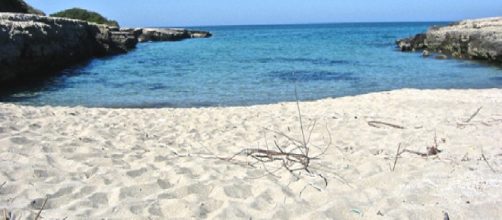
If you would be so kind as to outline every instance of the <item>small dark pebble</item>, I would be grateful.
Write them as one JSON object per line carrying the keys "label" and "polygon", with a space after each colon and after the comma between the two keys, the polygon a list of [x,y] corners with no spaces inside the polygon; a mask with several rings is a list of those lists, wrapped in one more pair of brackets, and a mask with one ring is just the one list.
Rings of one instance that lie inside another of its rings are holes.
{"label": "small dark pebble", "polygon": [[444,216],[443,220],[449,220],[449,216],[447,212],[444,212]]}
{"label": "small dark pebble", "polygon": [[467,204],[470,204],[470,201],[466,201]]}

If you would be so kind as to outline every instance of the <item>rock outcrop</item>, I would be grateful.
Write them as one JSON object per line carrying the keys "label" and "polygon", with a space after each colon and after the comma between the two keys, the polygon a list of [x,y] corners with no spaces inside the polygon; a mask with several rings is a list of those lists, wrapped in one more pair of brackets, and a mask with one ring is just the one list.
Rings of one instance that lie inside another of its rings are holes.
{"label": "rock outcrop", "polygon": [[204,31],[200,31],[181,29],[154,28],[144,28],[139,30],[139,34],[138,38],[139,42],[158,41],[177,41],[190,38],[207,38],[212,36],[211,33]]}
{"label": "rock outcrop", "polygon": [[399,40],[396,43],[401,51],[427,50],[428,52],[439,53],[443,55],[448,55],[456,58],[485,60],[497,63],[502,65],[502,17],[489,18],[470,20],[466,20],[443,27],[432,27],[424,34],[419,34],[413,37]]}
{"label": "rock outcrop", "polygon": [[174,41],[190,38],[211,37],[210,32],[194,31],[179,29],[124,29],[91,23],[79,20],[41,16],[30,14],[0,13],[0,84],[13,80],[19,80],[35,78],[54,73],[58,70],[95,57],[125,53],[134,48],[139,41]]}
{"label": "rock outcrop", "polygon": [[22,0],[1,0],[0,3],[0,12],[4,12],[23,13],[33,14],[42,15],[46,15],[41,11],[39,10],[34,8]]}
{"label": "rock outcrop", "polygon": [[123,53],[135,47],[137,40],[132,33],[116,31],[106,26],[93,24],[77,20],[40,16],[28,14],[0,13],[0,56],[0,81],[30,77],[34,74],[43,74],[93,57],[114,54]]}

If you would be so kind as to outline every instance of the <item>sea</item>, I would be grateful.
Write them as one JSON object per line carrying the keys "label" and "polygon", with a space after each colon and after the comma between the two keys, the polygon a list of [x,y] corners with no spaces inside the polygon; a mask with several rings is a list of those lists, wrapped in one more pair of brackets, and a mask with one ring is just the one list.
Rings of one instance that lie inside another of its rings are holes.
{"label": "sea", "polygon": [[357,23],[231,26],[191,27],[212,32],[213,37],[206,39],[193,39],[176,42],[154,42],[138,44],[137,48],[126,54],[95,59],[63,70],[51,78],[8,90],[0,96],[0,101],[32,105],[106,107],[119,108],[126,107],[130,108],[236,106],[277,103],[296,100],[316,100],[406,88],[427,89],[463,89],[502,88],[502,68],[482,62],[452,59],[442,60],[422,57],[420,53],[401,52],[396,48],[395,40],[426,31],[432,25],[445,25],[445,22],[423,23]]}

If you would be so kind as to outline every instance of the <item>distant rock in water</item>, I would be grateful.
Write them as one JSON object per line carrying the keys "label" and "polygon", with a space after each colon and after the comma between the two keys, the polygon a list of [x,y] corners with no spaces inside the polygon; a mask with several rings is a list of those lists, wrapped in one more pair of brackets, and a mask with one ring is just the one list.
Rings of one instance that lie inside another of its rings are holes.
{"label": "distant rock in water", "polygon": [[212,36],[211,33],[204,31],[198,31],[182,29],[157,28],[142,28],[139,36],[138,37],[139,42],[158,41],[177,41],[190,38],[207,38]]}
{"label": "distant rock in water", "polygon": [[136,47],[137,41],[173,41],[191,38],[211,37],[210,32],[183,30],[185,29],[120,29],[116,27],[107,26],[74,19],[41,16],[30,14],[0,13],[0,84],[4,84],[9,81],[39,78],[88,59],[96,57],[125,53]]}
{"label": "distant rock in water", "polygon": [[401,50],[402,51],[413,51],[423,49],[425,48],[424,41],[426,37],[426,35],[424,34],[418,34],[413,37],[408,38],[400,40],[397,41],[398,46]]}
{"label": "distant rock in water", "polygon": [[33,14],[42,15],[46,15],[41,11],[32,7],[22,0],[1,0],[0,3],[0,12],[4,12],[23,13]]}
{"label": "distant rock in water", "polygon": [[445,54],[456,58],[485,60],[497,63],[502,65],[502,17],[489,18],[470,20],[466,20],[443,27],[432,27],[424,34],[419,34],[413,37],[402,39],[395,42],[402,52],[403,51],[427,50],[429,52]]}

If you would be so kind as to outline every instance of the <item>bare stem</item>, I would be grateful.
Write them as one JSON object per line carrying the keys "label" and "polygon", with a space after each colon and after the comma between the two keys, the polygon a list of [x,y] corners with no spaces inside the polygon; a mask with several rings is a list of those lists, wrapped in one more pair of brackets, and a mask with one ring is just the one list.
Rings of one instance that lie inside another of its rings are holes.
{"label": "bare stem", "polygon": [[306,140],[303,125],[301,111],[300,107],[298,94],[297,89],[296,83],[295,85],[295,95],[297,107],[299,117],[299,121],[302,135],[303,143],[303,147],[305,150],[305,154],[308,158],[308,149]]}
{"label": "bare stem", "polygon": [[35,220],[38,220],[39,219],[41,214],[45,207],[46,203],[48,199],[48,198],[47,196],[43,203],[41,208],[37,214],[35,218]]}
{"label": "bare stem", "polygon": [[394,163],[392,168],[391,171],[394,171],[400,154],[401,143],[399,143],[396,153]]}

